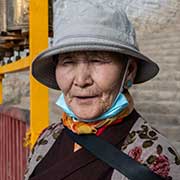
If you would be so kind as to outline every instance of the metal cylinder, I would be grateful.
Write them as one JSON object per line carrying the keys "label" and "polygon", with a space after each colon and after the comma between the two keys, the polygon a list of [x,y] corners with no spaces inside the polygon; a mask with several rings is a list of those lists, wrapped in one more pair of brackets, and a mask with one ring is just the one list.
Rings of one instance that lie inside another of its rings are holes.
{"label": "metal cylinder", "polygon": [[6,30],[6,0],[0,0],[0,33],[3,32],[7,31]]}
{"label": "metal cylinder", "polygon": [[[7,29],[8,31],[12,31],[21,30],[21,32],[28,32],[29,20],[29,6],[30,0],[7,0]],[[48,0],[49,4],[49,27],[52,31],[52,0]]]}
{"label": "metal cylinder", "polygon": [[19,30],[27,32],[28,31],[29,17],[29,0],[7,0],[7,30],[10,31],[14,31]]}

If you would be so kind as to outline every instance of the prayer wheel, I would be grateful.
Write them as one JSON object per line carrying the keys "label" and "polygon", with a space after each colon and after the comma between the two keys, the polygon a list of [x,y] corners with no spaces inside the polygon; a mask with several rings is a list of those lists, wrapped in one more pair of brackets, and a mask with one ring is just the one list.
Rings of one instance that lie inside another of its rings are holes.
{"label": "prayer wheel", "polygon": [[[14,31],[21,30],[22,33],[30,31],[29,30],[29,8],[30,0],[7,0],[7,30],[10,31]],[[52,31],[52,0],[49,0],[49,26]]]}
{"label": "prayer wheel", "polygon": [[21,30],[22,32],[26,32],[28,31],[29,17],[29,0],[6,0],[7,2],[7,31],[14,31]]}

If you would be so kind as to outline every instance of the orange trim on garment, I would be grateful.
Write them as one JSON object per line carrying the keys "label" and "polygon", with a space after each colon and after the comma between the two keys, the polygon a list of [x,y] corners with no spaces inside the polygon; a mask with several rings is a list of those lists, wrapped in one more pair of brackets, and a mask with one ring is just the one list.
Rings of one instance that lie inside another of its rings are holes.
{"label": "orange trim on garment", "polygon": [[123,118],[119,118],[121,119],[118,119],[113,122],[108,126],[108,124],[106,127],[106,125],[98,129],[96,133],[97,136],[101,135],[109,126],[117,124],[122,122],[123,120]]}

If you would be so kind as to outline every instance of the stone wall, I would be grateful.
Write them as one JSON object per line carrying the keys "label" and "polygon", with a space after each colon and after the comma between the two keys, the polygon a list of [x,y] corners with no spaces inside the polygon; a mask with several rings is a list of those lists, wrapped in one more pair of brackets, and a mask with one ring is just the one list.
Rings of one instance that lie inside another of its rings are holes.
{"label": "stone wall", "polygon": [[22,71],[20,72],[5,74],[5,76],[3,80],[3,104],[8,105],[19,107],[26,109],[29,109],[29,71]]}
{"label": "stone wall", "polygon": [[[144,14],[145,18],[139,26],[138,26],[137,22],[141,22],[141,18],[144,16],[139,17],[132,13],[130,17],[133,21],[136,27],[137,31],[137,36],[140,48],[144,53],[156,61],[160,67],[160,71],[157,77],[150,81],[141,85],[137,85],[132,88],[132,93],[134,97],[137,109],[141,112],[146,119],[147,119],[176,145],[180,152],[180,83],[180,2],[176,1],[153,1],[148,2],[154,2],[153,6],[149,10],[145,8],[146,12]],[[144,3],[144,7],[147,7],[149,4]],[[136,8],[138,8],[138,0]]]}
{"label": "stone wall", "polygon": [[[144,53],[153,59],[160,65],[160,74],[152,80],[146,83],[139,85],[135,85],[131,90],[135,100],[135,105],[141,114],[166,136],[168,137],[173,144],[177,147],[180,153],[180,78],[180,2],[177,0],[122,0],[121,2],[126,10],[130,19],[133,21],[137,31],[137,36],[140,48]],[[17,106],[24,108],[29,108],[29,93],[28,72],[8,74],[4,81],[4,103]],[[50,108],[50,116],[51,122],[57,121],[61,112],[59,108],[56,107],[55,102],[60,92],[52,90],[49,91],[50,96],[49,100]]]}

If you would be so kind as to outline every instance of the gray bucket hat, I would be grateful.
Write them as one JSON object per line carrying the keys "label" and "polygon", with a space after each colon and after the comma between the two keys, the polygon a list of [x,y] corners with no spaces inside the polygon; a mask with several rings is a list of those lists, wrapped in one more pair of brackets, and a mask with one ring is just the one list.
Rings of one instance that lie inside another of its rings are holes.
{"label": "gray bucket hat", "polygon": [[132,25],[128,19],[125,12],[121,8],[117,6],[110,6],[100,1],[88,0],[55,0],[54,3],[54,36],[53,43],[52,47],[47,49],[38,55],[35,59],[32,64],[32,75],[40,82],[48,87],[55,89],[59,89],[56,81],[55,74],[56,63],[58,63],[54,61],[54,55],[70,52],[79,51],[108,51],[115,52],[131,56],[138,60],[138,68],[136,77],[134,83],[141,83],[146,81],[154,77],[158,73],[159,69],[157,64],[152,61],[152,60],[141,53],[136,42],[136,37],[134,29]]}

